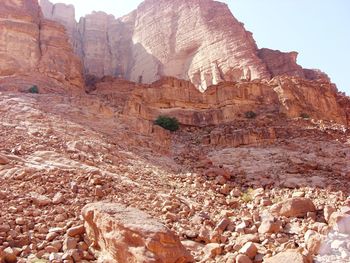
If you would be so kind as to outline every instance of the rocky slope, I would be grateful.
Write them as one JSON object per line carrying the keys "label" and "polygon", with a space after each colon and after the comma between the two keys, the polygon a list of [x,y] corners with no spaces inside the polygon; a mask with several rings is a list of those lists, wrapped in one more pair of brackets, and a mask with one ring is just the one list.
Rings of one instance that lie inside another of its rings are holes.
{"label": "rocky slope", "polygon": [[52,5],[48,0],[40,0],[45,17],[63,23],[66,27],[69,33],[76,52],[84,62],[86,73],[100,77],[107,75],[116,76],[136,82],[151,83],[165,76],[172,76],[177,78],[189,80],[200,90],[204,90],[211,85],[224,81],[233,81],[257,79],[267,79],[280,75],[287,75],[310,79],[327,78],[325,74],[312,70],[305,70],[296,64],[297,52],[286,53],[265,49],[258,50],[251,33],[245,30],[244,25],[235,19],[226,4],[210,0],[172,1],[166,0],[156,1],[148,0],[139,5],[137,9],[128,15],[118,19],[101,12],[95,12],[80,19],[79,24],[74,21],[74,7],[61,4]]}
{"label": "rocky slope", "polygon": [[[349,233],[347,228],[349,203],[349,177],[350,135],[347,127],[330,122],[287,117],[262,108],[256,118],[237,117],[234,121],[202,127],[184,126],[176,133],[167,132],[140,116],[134,117],[125,110],[135,91],[162,89],[157,82],[153,87],[143,87],[126,81],[105,79],[95,84],[96,88],[91,94],[71,97],[63,94],[32,94],[1,92],[0,109],[1,113],[0,132],[1,137],[0,160],[1,205],[0,218],[0,257],[17,258],[19,262],[90,262],[110,259],[115,250],[137,259],[166,255],[167,248],[157,241],[160,233],[168,233],[162,224],[179,236],[182,245],[169,233],[159,240],[168,240],[177,252],[173,257],[192,262],[181,246],[187,247],[197,262],[260,262],[275,262],[282,258],[289,262],[308,262],[312,256],[316,262],[349,262]],[[158,223],[145,214],[142,225],[136,225],[133,209],[123,212],[123,205],[135,207],[151,215]],[[80,215],[84,205],[100,201],[111,203],[105,207],[100,203],[84,208],[85,229]],[[126,238],[111,238],[110,232],[123,234]],[[153,242],[143,239],[152,232]],[[139,250],[143,243],[149,251]]]}
{"label": "rocky slope", "polygon": [[[5,0],[0,7],[0,58],[0,159],[0,263],[9,263],[137,262],[183,263],[187,262],[226,263],[290,262],[345,263],[350,261],[350,98],[339,92],[322,73],[303,69],[294,63],[296,54],[257,49],[251,37],[229,13],[225,5],[212,1],[178,1],[176,6],[169,0],[147,0],[129,15],[118,20],[99,12],[81,19],[79,25],[71,18],[74,13],[73,7],[42,2],[44,15],[65,24],[67,31],[57,22],[44,19],[36,1]],[[86,72],[96,75],[119,75],[126,78],[141,72],[151,79],[161,78],[150,85],[119,78],[86,76],[86,88],[83,83],[81,63],[73,53],[72,44],[76,53],[83,57]],[[186,59],[191,42],[199,43],[191,60],[185,68],[187,80],[160,76],[166,71],[181,77],[178,65]],[[160,114],[178,118],[180,126],[176,132],[170,132],[153,123]],[[192,39],[183,37],[186,22],[197,24],[199,32]],[[220,80],[230,79],[210,86],[202,93],[198,89],[214,82],[215,70],[223,71],[230,68]],[[222,43],[224,52],[235,52],[236,56],[208,51],[209,46],[218,51],[216,43]],[[202,61],[203,51],[210,60],[219,56],[218,68]],[[233,27],[238,37],[226,42],[218,36],[230,36]],[[209,32],[218,39],[209,45],[203,36]],[[211,17],[211,7],[216,7],[222,16]],[[147,47],[155,56],[145,56],[140,47]],[[170,22],[175,30],[170,35],[164,28]],[[30,85],[37,85],[38,92],[27,92]],[[160,19],[160,25],[149,19],[152,15]],[[148,25],[152,39],[147,35],[143,25]],[[130,46],[132,38],[141,45]],[[231,28],[217,27],[220,23],[227,24]],[[144,63],[152,66],[143,72]],[[255,74],[260,74],[256,80],[249,80]]]}
{"label": "rocky slope", "polygon": [[[2,30],[0,32],[0,55],[1,59],[0,72],[0,85],[8,89],[18,89],[29,88],[39,82],[46,83],[41,86],[41,90],[52,91],[52,90],[70,92],[83,92],[83,81],[81,64],[79,58],[75,56],[69,42],[63,26],[52,21],[47,20],[42,17],[40,8],[36,0],[22,1],[7,0],[0,5],[0,26]],[[11,85],[5,84],[11,82]]]}

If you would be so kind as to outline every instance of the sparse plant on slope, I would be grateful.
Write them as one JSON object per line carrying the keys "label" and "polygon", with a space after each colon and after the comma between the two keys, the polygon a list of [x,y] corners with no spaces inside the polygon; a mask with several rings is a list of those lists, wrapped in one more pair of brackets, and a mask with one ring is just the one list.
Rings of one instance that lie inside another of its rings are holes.
{"label": "sparse plant on slope", "polygon": [[245,117],[249,119],[252,119],[257,117],[257,114],[253,111],[249,111],[245,113]]}
{"label": "sparse plant on slope", "polygon": [[37,86],[35,85],[34,85],[30,88],[29,88],[28,92],[34,94],[38,94],[39,92],[39,90]]}
{"label": "sparse plant on slope", "polygon": [[302,113],[301,112],[300,117],[304,119],[308,119],[311,117],[306,113]]}
{"label": "sparse plant on slope", "polygon": [[255,191],[251,188],[248,188],[247,191],[242,194],[241,198],[243,202],[248,203],[252,201],[253,201],[253,199],[252,192]]}
{"label": "sparse plant on slope", "polygon": [[179,128],[179,123],[177,119],[173,117],[164,116],[160,116],[156,119],[155,124],[160,126],[170,131],[177,131]]}

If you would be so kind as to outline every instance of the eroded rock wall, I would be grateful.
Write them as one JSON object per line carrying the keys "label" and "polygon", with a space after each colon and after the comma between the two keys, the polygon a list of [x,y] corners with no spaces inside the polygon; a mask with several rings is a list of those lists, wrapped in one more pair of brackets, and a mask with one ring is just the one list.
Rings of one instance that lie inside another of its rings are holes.
{"label": "eroded rock wall", "polygon": [[268,82],[264,81],[243,82],[239,83],[227,82],[209,87],[205,93],[201,93],[190,82],[171,78],[165,78],[150,85],[136,88],[132,91],[124,110],[124,114],[135,116],[149,120],[154,120],[160,115],[168,115],[176,117],[181,124],[196,126],[216,125],[231,122],[241,118],[246,118],[246,112],[253,111],[259,116],[265,116],[271,114],[283,114],[292,118],[299,117],[303,114],[307,114],[312,119],[333,121],[347,126],[348,122],[348,115],[344,100],[340,100],[335,86],[325,81],[312,81],[294,77],[277,77]]}
{"label": "eroded rock wall", "polygon": [[[79,58],[75,56],[70,44],[64,27],[58,23],[44,19],[37,1],[33,0],[7,0],[2,2],[0,9],[0,56],[1,60],[0,67],[0,71],[1,85],[10,89],[21,89],[26,88],[30,85],[35,85],[39,82],[48,84],[40,87],[41,92],[51,88],[52,92],[52,86],[57,87],[57,90],[64,89],[71,92],[79,92],[83,91],[83,85],[82,68]],[[13,80],[20,77],[21,81],[14,81],[14,83],[7,83],[6,79]]]}
{"label": "eroded rock wall", "polygon": [[80,56],[84,64],[86,74],[101,77],[108,75],[115,76],[141,83],[151,83],[165,76],[170,76],[191,81],[199,90],[205,90],[211,85],[226,81],[235,81],[261,79],[269,79],[275,76],[284,75],[295,76],[310,79],[317,79],[325,75],[312,70],[305,70],[296,63],[297,52],[285,53],[267,49],[258,49],[251,33],[245,30],[244,25],[234,17],[226,4],[210,0],[179,0],[175,1],[165,0],[147,0],[140,4],[136,10],[121,18],[117,19],[103,12],[95,12],[80,19],[78,24],[74,19],[74,7],[61,4],[52,5],[48,0],[40,0],[45,17],[52,19],[65,25],[69,34],[76,53]]}

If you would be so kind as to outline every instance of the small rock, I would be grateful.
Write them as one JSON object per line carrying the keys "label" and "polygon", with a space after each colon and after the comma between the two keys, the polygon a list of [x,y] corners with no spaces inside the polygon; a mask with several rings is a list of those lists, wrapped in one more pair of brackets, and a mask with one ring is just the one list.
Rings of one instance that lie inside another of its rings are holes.
{"label": "small rock", "polygon": [[83,235],[85,233],[85,229],[84,225],[78,225],[80,226],[73,227],[67,230],[67,235],[70,237],[74,237],[78,235]]}
{"label": "small rock", "polygon": [[257,255],[257,251],[258,251],[256,246],[253,242],[249,242],[245,244],[239,251],[239,253],[245,254],[246,255],[251,259],[252,259]]}
{"label": "small rock", "polygon": [[324,207],[324,217],[326,221],[327,222],[328,222],[332,213],[336,211],[335,207],[328,205]]}
{"label": "small rock", "polygon": [[9,248],[4,249],[3,253],[4,255],[4,259],[6,263],[15,263],[17,262],[17,258],[16,253],[13,249],[8,247]]}
{"label": "small rock", "polygon": [[43,195],[42,195],[35,193],[30,194],[32,195],[33,203],[36,205],[40,207],[49,205],[50,203],[51,205],[51,199]]}
{"label": "small rock", "polygon": [[272,220],[263,220],[261,224],[258,229],[258,231],[260,234],[273,233],[279,233],[281,230],[281,223],[279,222],[275,222]]}
{"label": "small rock", "polygon": [[321,248],[322,242],[323,241],[321,237],[317,232],[308,230],[310,231],[307,231],[304,236],[306,247],[310,253],[310,254],[315,255],[319,254]]}
{"label": "small rock", "polygon": [[54,240],[59,234],[55,232],[49,232],[46,237],[46,240],[50,242]]}
{"label": "small rock", "polygon": [[17,217],[15,221],[17,225],[22,225],[20,226],[25,225],[26,222],[24,218],[22,217],[18,217],[18,219]]}
{"label": "small rock", "polygon": [[56,247],[52,246],[47,246],[45,249],[46,253],[58,253],[59,251]]}
{"label": "small rock", "polygon": [[214,229],[214,231],[217,231],[221,234],[225,231],[227,227],[230,223],[230,220],[226,218],[223,218],[216,226]]}
{"label": "small rock", "polygon": [[243,254],[239,254],[236,258],[236,263],[252,263],[252,261],[248,256]]}
{"label": "small rock", "polygon": [[68,251],[74,249],[76,249],[77,245],[77,240],[75,238],[69,237],[65,239],[63,243],[63,251]]}
{"label": "small rock", "polygon": [[0,155],[0,165],[5,165],[9,163],[10,161],[5,155],[1,154]]}
{"label": "small rock", "polygon": [[59,192],[58,194],[57,192],[53,198],[52,203],[56,205],[59,204],[61,204],[64,200],[64,196],[63,194]]}
{"label": "small rock", "polygon": [[214,258],[222,253],[222,247],[217,243],[210,243],[206,245],[203,250],[205,255],[206,255],[205,258]]}

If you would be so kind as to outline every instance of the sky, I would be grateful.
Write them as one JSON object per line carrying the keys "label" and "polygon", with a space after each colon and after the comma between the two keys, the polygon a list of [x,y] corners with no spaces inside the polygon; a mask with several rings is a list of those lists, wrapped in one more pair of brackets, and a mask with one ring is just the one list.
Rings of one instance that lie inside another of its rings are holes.
{"label": "sky", "polygon": [[[253,33],[253,36],[259,48],[263,47],[285,51],[297,51],[299,54],[298,63],[305,68],[316,68],[325,72],[330,76],[332,81],[337,84],[338,89],[345,92],[350,96],[350,0],[237,0],[221,0],[228,4],[232,12],[237,19],[245,24],[245,28]],[[123,16],[136,8],[143,0],[50,0],[55,3],[62,2],[75,5],[77,21],[80,16],[96,11],[104,11],[117,17]]]}

